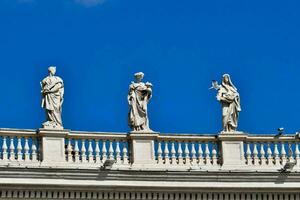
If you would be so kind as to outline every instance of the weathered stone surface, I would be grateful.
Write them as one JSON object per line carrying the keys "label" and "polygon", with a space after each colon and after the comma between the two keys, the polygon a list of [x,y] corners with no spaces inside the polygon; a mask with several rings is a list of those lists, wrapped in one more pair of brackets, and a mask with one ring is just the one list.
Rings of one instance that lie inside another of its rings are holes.
{"label": "weathered stone surface", "polygon": [[244,142],[242,142],[246,139],[247,135],[240,132],[224,132],[218,136],[218,138],[220,142],[220,146],[222,154],[222,166],[223,168],[227,168],[232,170],[239,169],[245,166],[244,147]]}
{"label": "weathered stone surface", "polygon": [[150,165],[154,165],[156,164],[155,151],[154,142],[159,134],[149,133],[145,134],[145,132],[143,133],[130,133],[129,137],[131,141],[131,153],[132,151],[131,163],[136,166],[139,165],[145,165],[143,164]]}
{"label": "weathered stone surface", "polygon": [[38,131],[38,135],[40,138],[41,143],[41,148],[40,148],[42,164],[45,165],[52,166],[50,165],[55,165],[66,162],[65,147],[65,139],[68,134],[71,131],[67,130],[63,130],[43,129],[39,129]]}

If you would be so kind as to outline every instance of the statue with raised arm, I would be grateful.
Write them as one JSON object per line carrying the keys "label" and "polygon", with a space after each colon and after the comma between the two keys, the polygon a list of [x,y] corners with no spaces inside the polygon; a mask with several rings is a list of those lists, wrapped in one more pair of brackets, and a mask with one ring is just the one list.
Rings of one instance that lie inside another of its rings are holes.
{"label": "statue with raised arm", "polygon": [[223,132],[235,132],[237,128],[238,124],[238,121],[239,113],[241,110],[240,101],[240,97],[237,89],[233,84],[232,82],[229,74],[224,74],[223,77],[221,85],[220,84],[219,86],[217,81],[213,81],[212,83],[212,87],[209,89],[215,89],[218,91],[217,96],[217,100],[221,102],[222,108],[222,116]]}
{"label": "statue with raised arm", "polygon": [[43,128],[59,129],[63,129],[62,118],[61,116],[62,112],[62,108],[64,92],[64,85],[63,81],[60,77],[56,76],[55,75],[56,71],[56,67],[51,65],[48,69],[49,75],[45,78],[42,80],[41,85],[42,101],[42,105],[41,106],[45,109],[46,117],[46,122],[43,123]]}
{"label": "statue with raised arm", "polygon": [[144,83],[142,81],[144,74],[143,72],[139,72],[134,74],[136,80],[130,84],[128,97],[128,101],[130,109],[129,111],[128,118],[129,127],[134,131],[141,132],[152,132],[150,128],[149,127],[149,121],[148,117],[147,108],[148,103],[152,96],[152,84],[148,82]]}

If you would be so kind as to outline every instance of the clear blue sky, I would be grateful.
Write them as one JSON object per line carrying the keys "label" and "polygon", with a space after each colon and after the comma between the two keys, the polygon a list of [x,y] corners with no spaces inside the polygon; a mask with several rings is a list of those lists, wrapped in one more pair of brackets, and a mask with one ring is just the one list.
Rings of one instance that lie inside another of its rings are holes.
{"label": "clear blue sky", "polygon": [[158,0],[147,1],[137,0],[0,0],[0,64],[1,70],[0,127],[21,128],[39,128],[44,119],[44,113],[40,106],[40,80],[47,75],[47,66],[57,65],[57,74],[64,79],[66,92],[63,110],[63,119],[65,128],[76,130],[105,131],[128,131],[127,122],[128,105],[126,100],[128,88],[134,72],[143,71],[145,75],[145,80],[153,83],[154,94],[149,106],[151,128],[159,132],[208,133],[217,133],[221,128],[221,108],[215,98],[216,92],[208,90],[212,79],[220,80],[223,73],[231,73],[232,81],[240,91],[242,111],[240,117],[239,130],[254,133],[274,133],[278,127],[282,126],[290,133],[300,130],[299,80],[300,72],[300,0],[283,1],[233,0],[190,1]]}

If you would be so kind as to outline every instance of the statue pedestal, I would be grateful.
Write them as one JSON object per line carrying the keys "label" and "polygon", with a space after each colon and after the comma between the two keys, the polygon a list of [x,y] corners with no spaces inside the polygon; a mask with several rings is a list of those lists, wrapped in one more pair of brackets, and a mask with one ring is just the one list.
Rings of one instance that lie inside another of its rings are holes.
{"label": "statue pedestal", "polygon": [[41,151],[41,159],[43,163],[45,163],[50,164],[48,163],[56,164],[66,162],[65,149],[65,140],[66,134],[67,136],[70,131],[69,130],[53,129],[39,129],[38,131],[38,135],[40,139]]}
{"label": "statue pedestal", "polygon": [[222,166],[223,168],[227,168],[227,167],[232,169],[237,168],[241,168],[239,167],[245,166],[244,147],[244,142],[243,142],[247,136],[247,135],[242,132],[223,132],[218,136],[218,140],[220,141],[220,148],[219,152],[222,152]]}
{"label": "statue pedestal", "polygon": [[158,133],[154,132],[147,133],[145,132],[130,132],[129,136],[131,143],[130,142],[131,156],[131,163],[133,163],[133,165],[142,165],[153,164],[156,162],[155,157],[155,155],[154,142],[158,135]]}

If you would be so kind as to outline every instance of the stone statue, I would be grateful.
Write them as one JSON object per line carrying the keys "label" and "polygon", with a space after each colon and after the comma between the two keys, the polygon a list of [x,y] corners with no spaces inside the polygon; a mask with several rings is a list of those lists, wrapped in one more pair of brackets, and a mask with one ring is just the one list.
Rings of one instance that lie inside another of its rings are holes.
{"label": "stone statue", "polygon": [[149,121],[147,111],[147,105],[152,96],[152,84],[148,82],[144,83],[142,81],[144,74],[143,72],[139,72],[134,74],[136,81],[131,83],[129,88],[128,101],[130,108],[128,116],[128,120],[129,126],[133,131],[144,132],[152,132],[150,128],[149,127]]}
{"label": "stone statue", "polygon": [[238,124],[238,121],[239,113],[241,110],[240,101],[240,97],[236,87],[233,84],[230,78],[230,74],[224,74],[223,77],[221,85],[220,84],[219,86],[217,81],[213,81],[212,83],[212,87],[210,89],[214,88],[218,91],[216,99],[221,102],[222,108],[222,116],[223,132],[235,132],[237,128]]}
{"label": "stone statue", "polygon": [[49,76],[48,76],[42,80],[41,84],[42,102],[42,108],[44,108],[46,113],[46,119],[47,121],[43,123],[43,128],[59,129],[63,129],[62,119],[61,115],[62,113],[62,109],[64,90],[64,86],[63,81],[60,77],[56,76],[55,77],[56,70],[56,66],[52,66],[48,68],[49,74]]}

